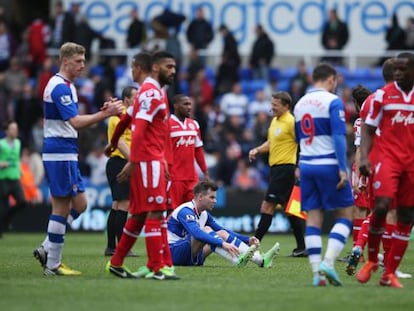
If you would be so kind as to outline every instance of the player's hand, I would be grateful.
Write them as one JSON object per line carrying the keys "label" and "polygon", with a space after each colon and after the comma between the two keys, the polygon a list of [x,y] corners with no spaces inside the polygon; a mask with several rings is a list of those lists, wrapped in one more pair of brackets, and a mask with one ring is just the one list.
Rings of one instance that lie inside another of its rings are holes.
{"label": "player's hand", "polygon": [[348,182],[348,177],[346,172],[344,171],[339,171],[339,176],[340,180],[337,185],[336,188],[339,190],[345,187],[347,182]]}
{"label": "player's hand", "polygon": [[249,246],[255,245],[260,246],[260,240],[258,239],[254,236],[253,236],[249,238]]}
{"label": "player's hand", "polygon": [[131,163],[132,162],[127,162],[121,171],[117,176],[117,180],[119,183],[126,182],[128,181],[133,172],[135,168],[135,164]]}
{"label": "player's hand", "polygon": [[111,145],[113,144],[109,143],[105,146],[104,150],[104,154],[108,157],[110,157],[110,156],[112,153],[116,148]]}
{"label": "player's hand", "polygon": [[123,102],[120,100],[116,100],[114,101],[111,97],[111,100],[107,102],[106,101],[101,109],[101,110],[105,111],[109,116],[117,115],[121,114],[123,112],[124,108]]}
{"label": "player's hand", "polygon": [[231,255],[235,256],[239,256],[240,252],[238,248],[234,245],[230,243],[226,242],[223,242],[222,248],[229,252]]}
{"label": "player's hand", "polygon": [[361,175],[366,176],[364,177],[369,177],[372,173],[372,168],[371,163],[367,160],[361,159],[360,164],[359,170]]}
{"label": "player's hand", "polygon": [[254,148],[250,150],[248,156],[249,161],[251,162],[255,160],[256,158],[256,154],[257,156],[258,152],[257,148]]}

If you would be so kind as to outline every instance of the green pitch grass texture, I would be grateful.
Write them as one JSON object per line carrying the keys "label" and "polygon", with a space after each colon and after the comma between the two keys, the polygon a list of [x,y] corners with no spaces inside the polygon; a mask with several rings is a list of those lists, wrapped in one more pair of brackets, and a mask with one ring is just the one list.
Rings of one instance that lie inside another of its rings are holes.
{"label": "green pitch grass texture", "polygon": [[[0,311],[25,310],[78,310],[110,310],[117,311],[128,310],[157,311],[168,310],[225,311],[242,310],[280,310],[287,311],[330,310],[334,311],[347,310],[411,310],[414,304],[414,279],[402,279],[403,289],[384,288],[378,285],[379,271],[374,275],[368,284],[359,284],[354,277],[346,275],[344,262],[336,262],[336,268],[344,284],[343,288],[330,286],[315,288],[311,286],[312,276],[307,258],[292,258],[286,257],[294,247],[293,235],[267,235],[263,241],[262,246],[264,250],[270,248],[276,240],[281,243],[281,252],[270,269],[262,269],[250,262],[245,268],[232,267],[228,262],[214,254],[209,257],[203,267],[176,267],[177,274],[182,278],[178,281],[163,281],[139,279],[119,279],[103,271],[108,258],[103,256],[106,239],[104,233],[94,234],[68,233],[65,240],[63,262],[73,268],[82,271],[82,276],[74,277],[47,277],[43,275],[40,265],[33,257],[32,252],[44,238],[43,234],[5,234],[0,241]],[[146,262],[144,238],[140,238],[133,250],[141,256],[137,258],[127,258],[125,264],[134,271]],[[414,247],[410,245],[401,267],[402,271],[414,274]],[[343,257],[351,248],[350,240],[342,255]]]}

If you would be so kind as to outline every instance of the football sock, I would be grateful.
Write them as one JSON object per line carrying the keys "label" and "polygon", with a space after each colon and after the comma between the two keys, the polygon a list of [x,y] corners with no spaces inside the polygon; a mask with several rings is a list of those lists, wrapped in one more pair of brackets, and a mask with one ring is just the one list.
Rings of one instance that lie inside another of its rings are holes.
{"label": "football sock", "polygon": [[168,242],[168,237],[167,222],[165,218],[163,216],[163,218],[160,222],[161,226],[161,230],[163,245],[163,256],[165,265],[169,266],[169,267],[173,266],[172,260],[171,253]]}
{"label": "football sock", "polygon": [[136,241],[142,229],[143,224],[138,221],[133,217],[130,217],[126,223],[124,229],[122,236],[116,247],[115,252],[111,259],[111,264],[115,266],[122,266],[124,260],[127,254],[132,248]]}
{"label": "football sock", "polygon": [[262,213],[261,216],[258,226],[255,233],[255,237],[260,240],[262,240],[263,237],[267,232],[272,222],[273,216],[271,215]]}
{"label": "football sock", "polygon": [[298,249],[305,249],[304,234],[305,225],[305,221],[295,216],[287,216],[288,219],[294,235],[296,243]]}
{"label": "football sock", "polygon": [[326,252],[325,251],[324,262],[329,266],[333,266],[335,261],[343,249],[351,232],[352,226],[352,221],[348,219],[344,218],[338,218],[336,221],[329,234]]}
{"label": "football sock", "polygon": [[395,229],[396,229],[396,225],[387,223],[386,222],[384,234],[383,232],[381,239],[383,248],[384,255],[384,262],[386,262],[386,260],[391,248],[392,235]]}
{"label": "football sock", "polygon": [[306,249],[308,254],[308,258],[313,274],[318,274],[319,270],[319,266],[321,262],[322,241],[321,234],[321,229],[316,227],[310,226],[305,227],[305,241]]}
{"label": "football sock", "polygon": [[107,223],[107,248],[111,249],[115,249],[116,245],[116,237],[115,230],[116,232],[115,225],[116,219],[118,210],[111,209],[108,216]]}
{"label": "football sock", "polygon": [[385,216],[379,218],[376,214],[372,214],[370,221],[369,231],[368,238],[368,260],[372,262],[378,262],[378,255],[382,234],[384,233],[385,221]]}
{"label": "football sock", "polygon": [[76,220],[80,215],[80,213],[73,208],[71,208],[69,214],[67,218],[67,225],[71,225],[75,219]]}
{"label": "football sock", "polygon": [[148,259],[147,267],[153,271],[157,272],[164,266],[163,251],[163,239],[161,231],[161,224],[159,219],[147,218],[145,224],[145,237],[146,247]]}
{"label": "football sock", "polygon": [[120,241],[122,233],[123,233],[123,229],[126,223],[128,216],[128,212],[122,210],[118,210],[116,214],[115,223],[115,227],[114,225],[115,230],[115,234],[118,242]]}
{"label": "football sock", "polygon": [[51,214],[49,218],[48,229],[47,229],[49,241],[48,246],[47,268],[51,269],[55,269],[61,264],[62,252],[64,242],[64,238],[66,229],[66,223],[67,221],[65,217],[59,215]]}
{"label": "football sock", "polygon": [[[229,234],[228,238],[227,238],[226,242],[231,243],[238,247],[238,250],[239,248],[241,254],[245,253],[249,248],[249,245],[248,245],[244,242],[232,234]],[[252,259],[251,260],[259,266],[263,264],[263,257],[258,250],[253,255]]]}
{"label": "football sock", "polygon": [[352,235],[353,241],[353,245],[354,247],[357,243],[359,232],[361,231],[363,222],[364,222],[364,219],[354,219],[353,222]]}
{"label": "football sock", "polygon": [[385,274],[391,273],[395,273],[398,266],[399,266],[408,246],[408,244],[410,237],[412,228],[412,224],[405,224],[398,221],[394,232],[392,235],[391,248],[385,262]]}
{"label": "football sock", "polygon": [[368,237],[368,233],[370,221],[371,216],[369,216],[363,220],[360,231],[359,232],[358,237],[356,241],[355,246],[360,246],[363,251],[367,242]]}

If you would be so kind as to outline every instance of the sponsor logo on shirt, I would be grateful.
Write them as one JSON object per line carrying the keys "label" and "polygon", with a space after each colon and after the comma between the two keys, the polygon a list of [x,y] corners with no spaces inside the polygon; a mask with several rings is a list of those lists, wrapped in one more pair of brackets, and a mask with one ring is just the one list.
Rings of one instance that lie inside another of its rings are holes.
{"label": "sponsor logo on shirt", "polygon": [[400,111],[398,111],[391,120],[391,124],[393,125],[403,123],[405,127],[406,126],[412,124],[414,124],[414,120],[413,113],[411,112],[407,115],[406,115]]}
{"label": "sponsor logo on shirt", "polygon": [[190,215],[186,215],[186,220],[187,222],[191,222],[196,221],[196,219],[194,215],[188,214]]}
{"label": "sponsor logo on shirt", "polygon": [[188,147],[189,145],[193,145],[195,144],[195,140],[194,137],[190,136],[187,138],[181,136],[179,140],[177,141],[176,146],[177,147],[184,146]]}
{"label": "sponsor logo on shirt", "polygon": [[71,99],[70,95],[64,95],[60,97],[60,102],[61,104],[66,106],[71,104],[72,103],[72,99]]}

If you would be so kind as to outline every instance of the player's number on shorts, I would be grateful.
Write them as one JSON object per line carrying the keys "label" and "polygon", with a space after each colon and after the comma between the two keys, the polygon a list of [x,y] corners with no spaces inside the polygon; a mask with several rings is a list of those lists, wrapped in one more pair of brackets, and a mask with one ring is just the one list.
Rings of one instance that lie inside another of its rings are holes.
{"label": "player's number on shorts", "polygon": [[311,115],[309,114],[304,114],[301,121],[301,128],[303,133],[307,136],[308,136],[305,141],[305,144],[310,145],[308,144],[312,144],[315,133],[315,129],[313,119]]}

